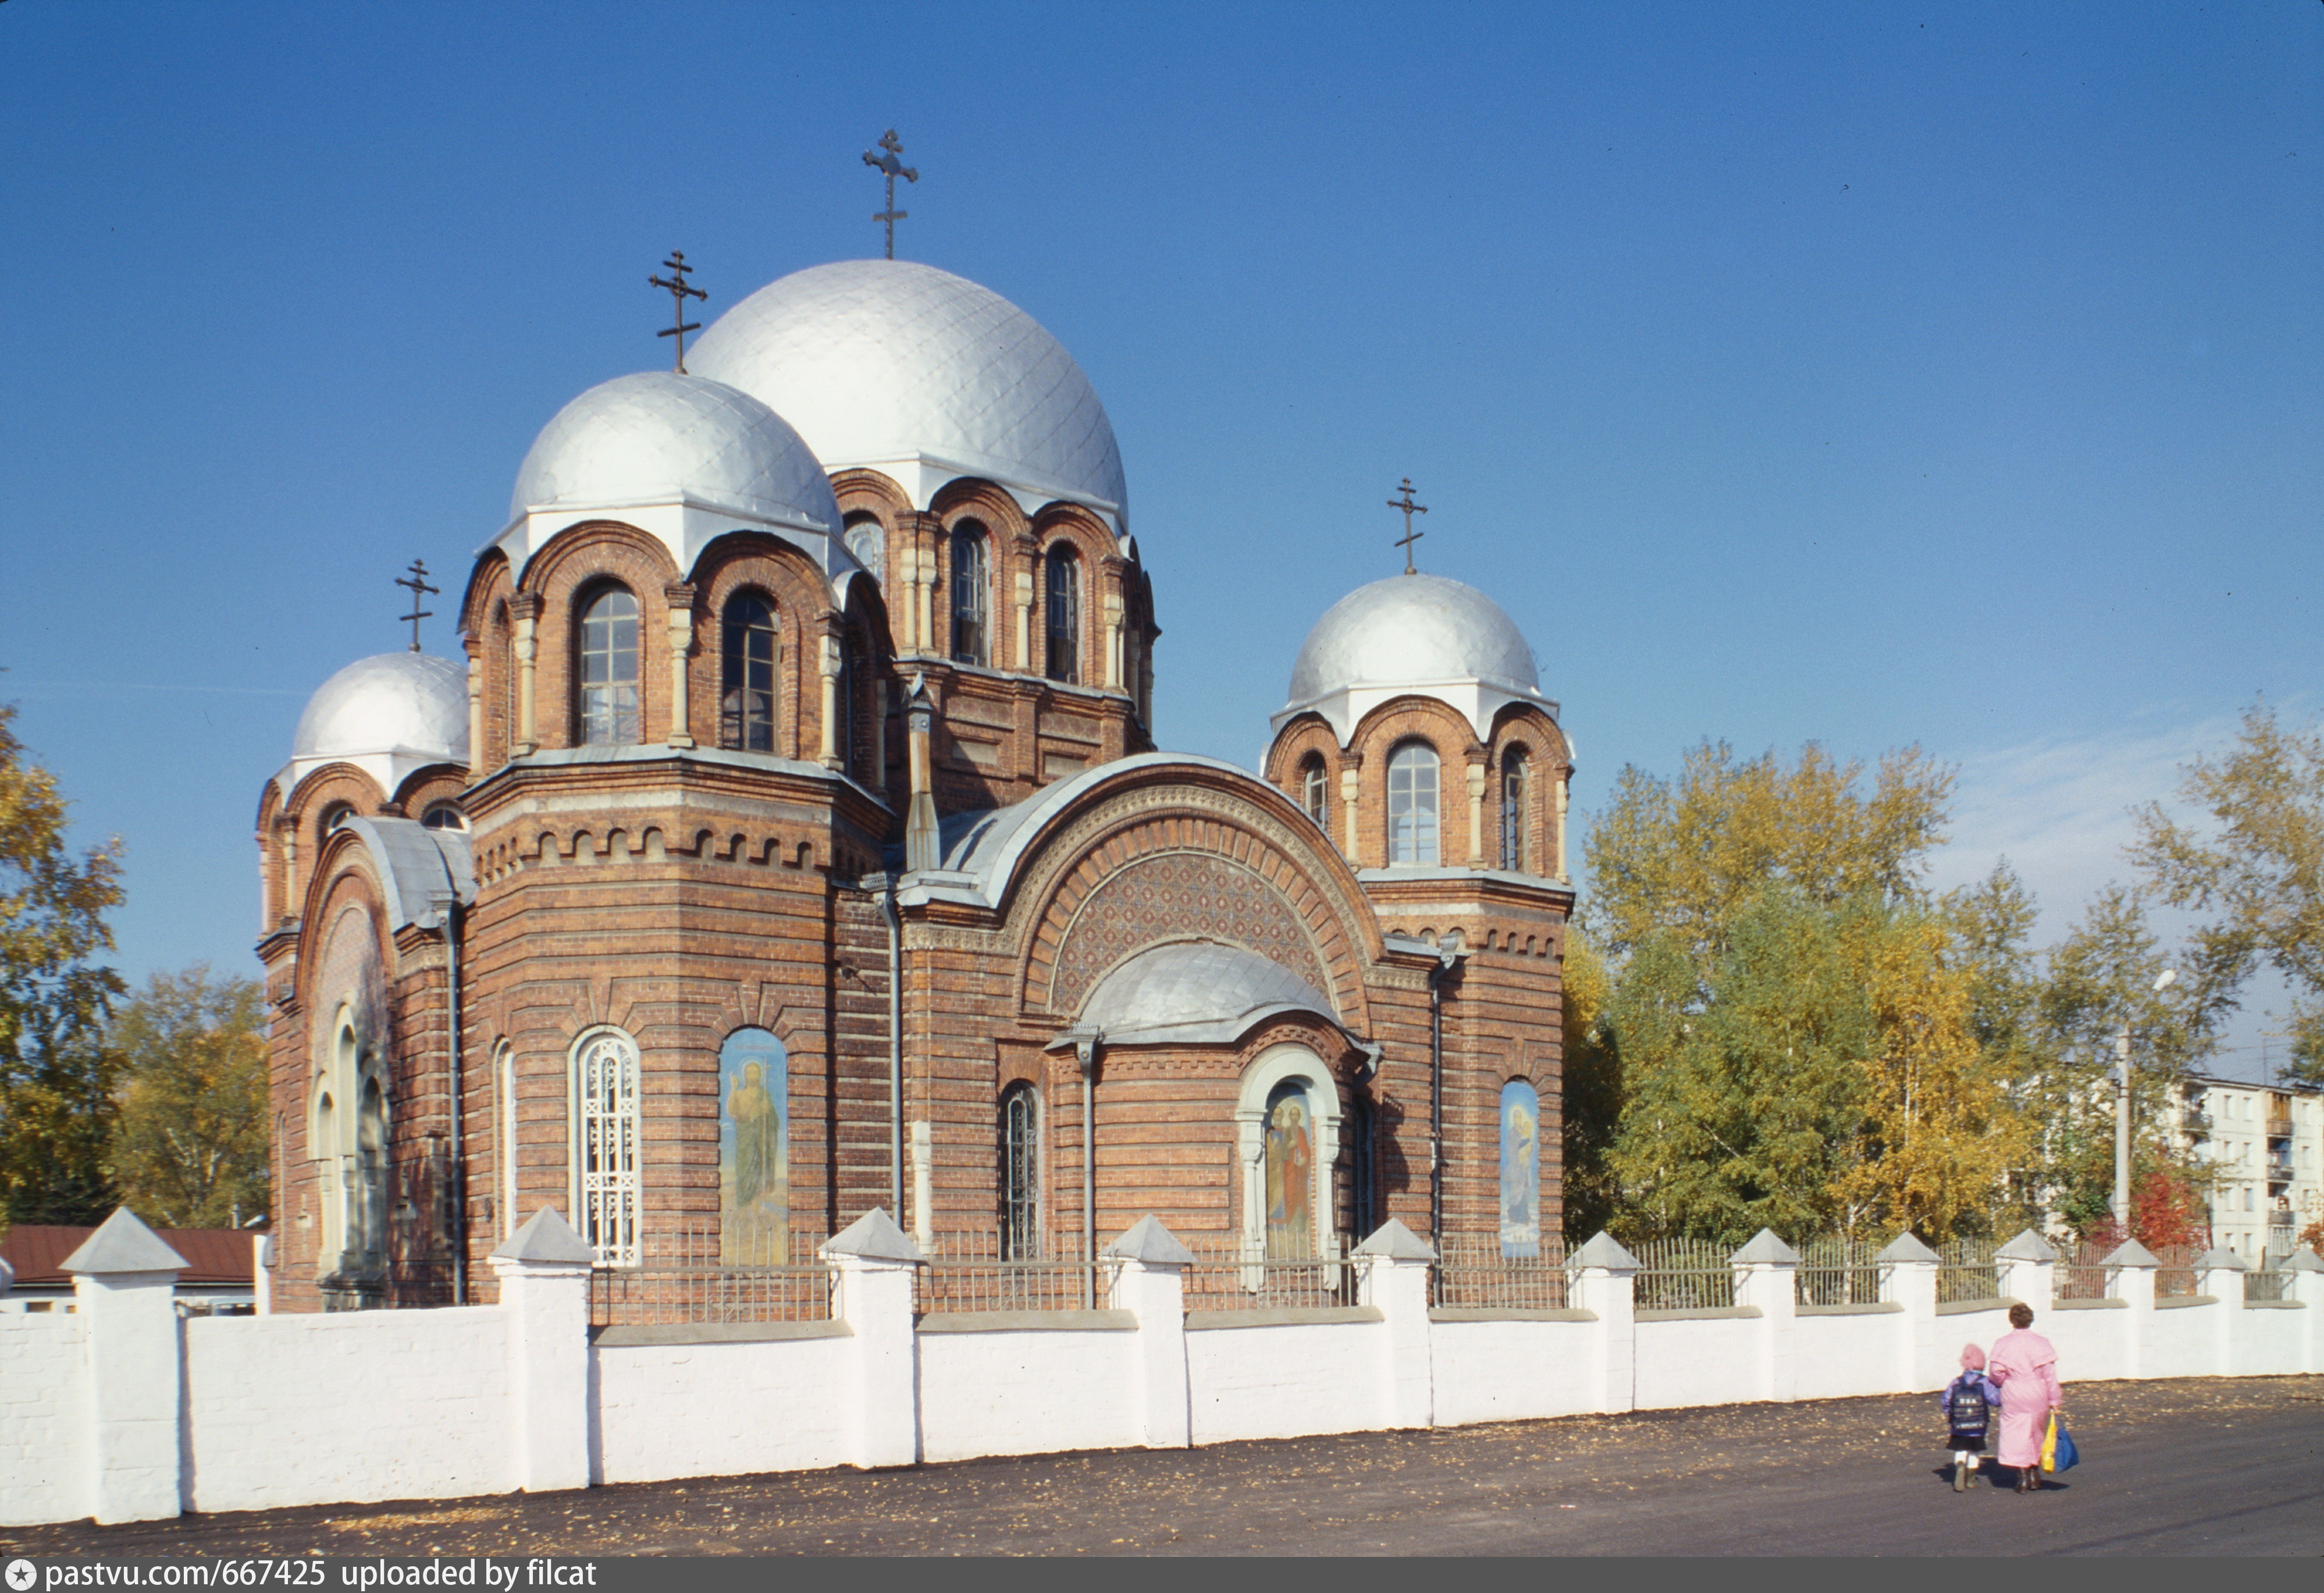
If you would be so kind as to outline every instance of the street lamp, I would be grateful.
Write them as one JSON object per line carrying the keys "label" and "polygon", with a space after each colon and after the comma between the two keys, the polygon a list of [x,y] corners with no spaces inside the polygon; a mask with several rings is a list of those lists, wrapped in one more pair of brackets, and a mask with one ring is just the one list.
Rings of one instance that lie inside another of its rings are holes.
{"label": "street lamp", "polygon": [[[2113,1216],[2122,1237],[2128,1237],[2131,1122],[2130,1063],[2130,1025],[2126,1017],[2116,1036],[2116,1099]],[[2150,990],[2157,995],[2175,981],[2175,970],[2166,968],[2156,977]]]}

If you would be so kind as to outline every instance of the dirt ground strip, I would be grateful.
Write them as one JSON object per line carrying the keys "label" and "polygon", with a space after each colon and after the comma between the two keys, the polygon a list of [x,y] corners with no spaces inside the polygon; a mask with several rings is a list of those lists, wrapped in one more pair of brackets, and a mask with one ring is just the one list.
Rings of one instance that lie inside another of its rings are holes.
{"label": "dirt ground strip", "polygon": [[1987,1478],[1963,1498],[1946,1483],[1941,1429],[1930,1395],[1718,1407],[1446,1430],[977,1461],[881,1472],[829,1471],[603,1487],[582,1492],[236,1513],[101,1529],[88,1523],[0,1530],[0,1551],[36,1556],[165,1555],[1100,1554],[2324,1552],[2324,1376],[2070,1385],[2068,1414],[2086,1462],[2028,1500]]}

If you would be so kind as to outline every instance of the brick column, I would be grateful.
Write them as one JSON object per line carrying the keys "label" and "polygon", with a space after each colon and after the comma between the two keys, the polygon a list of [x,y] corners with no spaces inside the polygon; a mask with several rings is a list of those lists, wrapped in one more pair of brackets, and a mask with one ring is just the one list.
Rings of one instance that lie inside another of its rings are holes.
{"label": "brick column", "polygon": [[1389,1428],[1426,1428],[1433,1425],[1433,1368],[1431,1359],[1428,1281],[1436,1253],[1399,1220],[1392,1218],[1354,1249],[1359,1266],[1360,1302],[1384,1313],[1381,1425]]}
{"label": "brick column", "polygon": [[180,1325],[174,1307],[174,1283],[188,1263],[124,1207],[117,1209],[61,1265],[74,1279],[77,1311],[81,1320],[88,1358],[91,1469],[86,1484],[89,1513],[99,1525],[174,1517],[181,1514]]}
{"label": "brick column", "polygon": [[553,1208],[543,1207],[489,1257],[500,1283],[500,1309],[507,1318],[512,1463],[514,1480],[524,1492],[586,1488],[592,1481],[589,1446],[589,1283],[593,1256],[591,1247]]}
{"label": "brick column", "polygon": [[1108,1307],[1132,1312],[1139,1324],[1133,1374],[1135,1403],[1145,1448],[1185,1448],[1191,1445],[1190,1390],[1185,1347],[1184,1271],[1195,1258],[1157,1218],[1148,1214],[1106,1247],[1102,1256],[1112,1264]]}
{"label": "brick column", "polygon": [[838,1270],[839,1317],[848,1325],[854,1351],[848,1443],[852,1463],[861,1468],[910,1466],[919,1459],[916,1329],[913,1311],[914,1285],[922,1254],[883,1209],[876,1208],[823,1246],[820,1254]]}
{"label": "brick column", "polygon": [[512,599],[512,644],[517,673],[517,723],[512,730],[512,755],[526,755],[539,750],[536,706],[537,618],[541,602],[537,593],[521,593]]}
{"label": "brick column", "polygon": [[1909,1233],[1902,1235],[1878,1254],[1882,1301],[1904,1307],[1896,1319],[1896,1391],[1912,1392],[1943,1385],[1949,1379],[1946,1357],[1937,1334],[1936,1305],[1939,1255]]}
{"label": "brick column", "polygon": [[690,733],[688,662],[693,638],[693,618],[691,606],[695,589],[690,585],[674,584],[664,588],[668,610],[668,639],[670,681],[670,718],[667,745],[685,749],[696,744]]}
{"label": "brick column", "polygon": [[1594,1409],[1603,1412],[1627,1412],[1636,1408],[1635,1366],[1636,1352],[1635,1279],[1639,1263],[1621,1246],[1602,1231],[1569,1259],[1570,1297],[1575,1308],[1591,1312],[1596,1319],[1596,1334],[1583,1370],[1592,1395]]}
{"label": "brick column", "polygon": [[1737,1306],[1757,1308],[1761,1317],[1757,1398],[1787,1402],[1794,1397],[1796,1383],[1794,1351],[1798,1253],[1764,1227],[1755,1237],[1731,1256]]}

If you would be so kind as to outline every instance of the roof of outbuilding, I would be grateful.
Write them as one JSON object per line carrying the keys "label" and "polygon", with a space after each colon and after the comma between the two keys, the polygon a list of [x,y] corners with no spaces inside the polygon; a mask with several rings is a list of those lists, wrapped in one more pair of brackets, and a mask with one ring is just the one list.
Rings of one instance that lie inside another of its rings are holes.
{"label": "roof of outbuilding", "polygon": [[[178,1279],[180,1284],[251,1284],[254,1281],[254,1234],[244,1229],[152,1229],[156,1237],[187,1262]],[[0,1257],[14,1268],[15,1288],[70,1286],[72,1276],[63,1270],[63,1264],[97,1232],[95,1227],[23,1224],[11,1227],[0,1240]]]}

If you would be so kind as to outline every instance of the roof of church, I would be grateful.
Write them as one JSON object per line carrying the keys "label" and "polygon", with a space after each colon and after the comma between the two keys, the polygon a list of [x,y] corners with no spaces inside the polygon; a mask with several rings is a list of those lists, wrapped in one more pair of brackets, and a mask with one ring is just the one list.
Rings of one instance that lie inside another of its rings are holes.
{"label": "roof of church", "polygon": [[399,652],[362,658],[337,671],[312,695],[301,715],[292,739],[293,779],[316,764],[341,760],[364,765],[390,794],[411,770],[435,763],[466,764],[469,754],[466,672],[461,663],[423,653]]}
{"label": "roof of church", "polygon": [[1069,352],[1026,312],[989,289],[932,266],[899,261],[860,260],[821,264],[779,279],[736,304],[706,330],[689,357],[695,371],[754,394],[795,426],[827,470],[875,466],[896,478],[920,508],[944,482],[964,475],[989,478],[1041,503],[1062,497],[1126,517],[1126,487],[1118,446],[1102,403]]}
{"label": "roof of church", "polygon": [[[1416,573],[1392,576],[1355,589],[1334,604],[1313,626],[1294,663],[1286,707],[1273,718],[1277,727],[1295,714],[1314,709],[1333,722],[1343,742],[1361,716],[1388,695],[1409,692],[1437,697],[1483,721],[1510,700],[1527,699],[1554,713],[1555,706],[1543,696],[1531,647],[1513,620],[1487,594],[1449,577]],[[1480,739],[1489,734],[1488,724],[1478,724]]]}
{"label": "roof of church", "polygon": [[1099,980],[1085,1000],[1074,1025],[1059,1036],[1059,1043],[1100,1033],[1111,1044],[1177,1043],[1184,1044],[1233,1043],[1265,1019],[1286,1012],[1307,1012],[1336,1023],[1336,1013],[1329,998],[1295,973],[1249,949],[1209,940],[1192,940],[1149,948],[1130,958]]}

